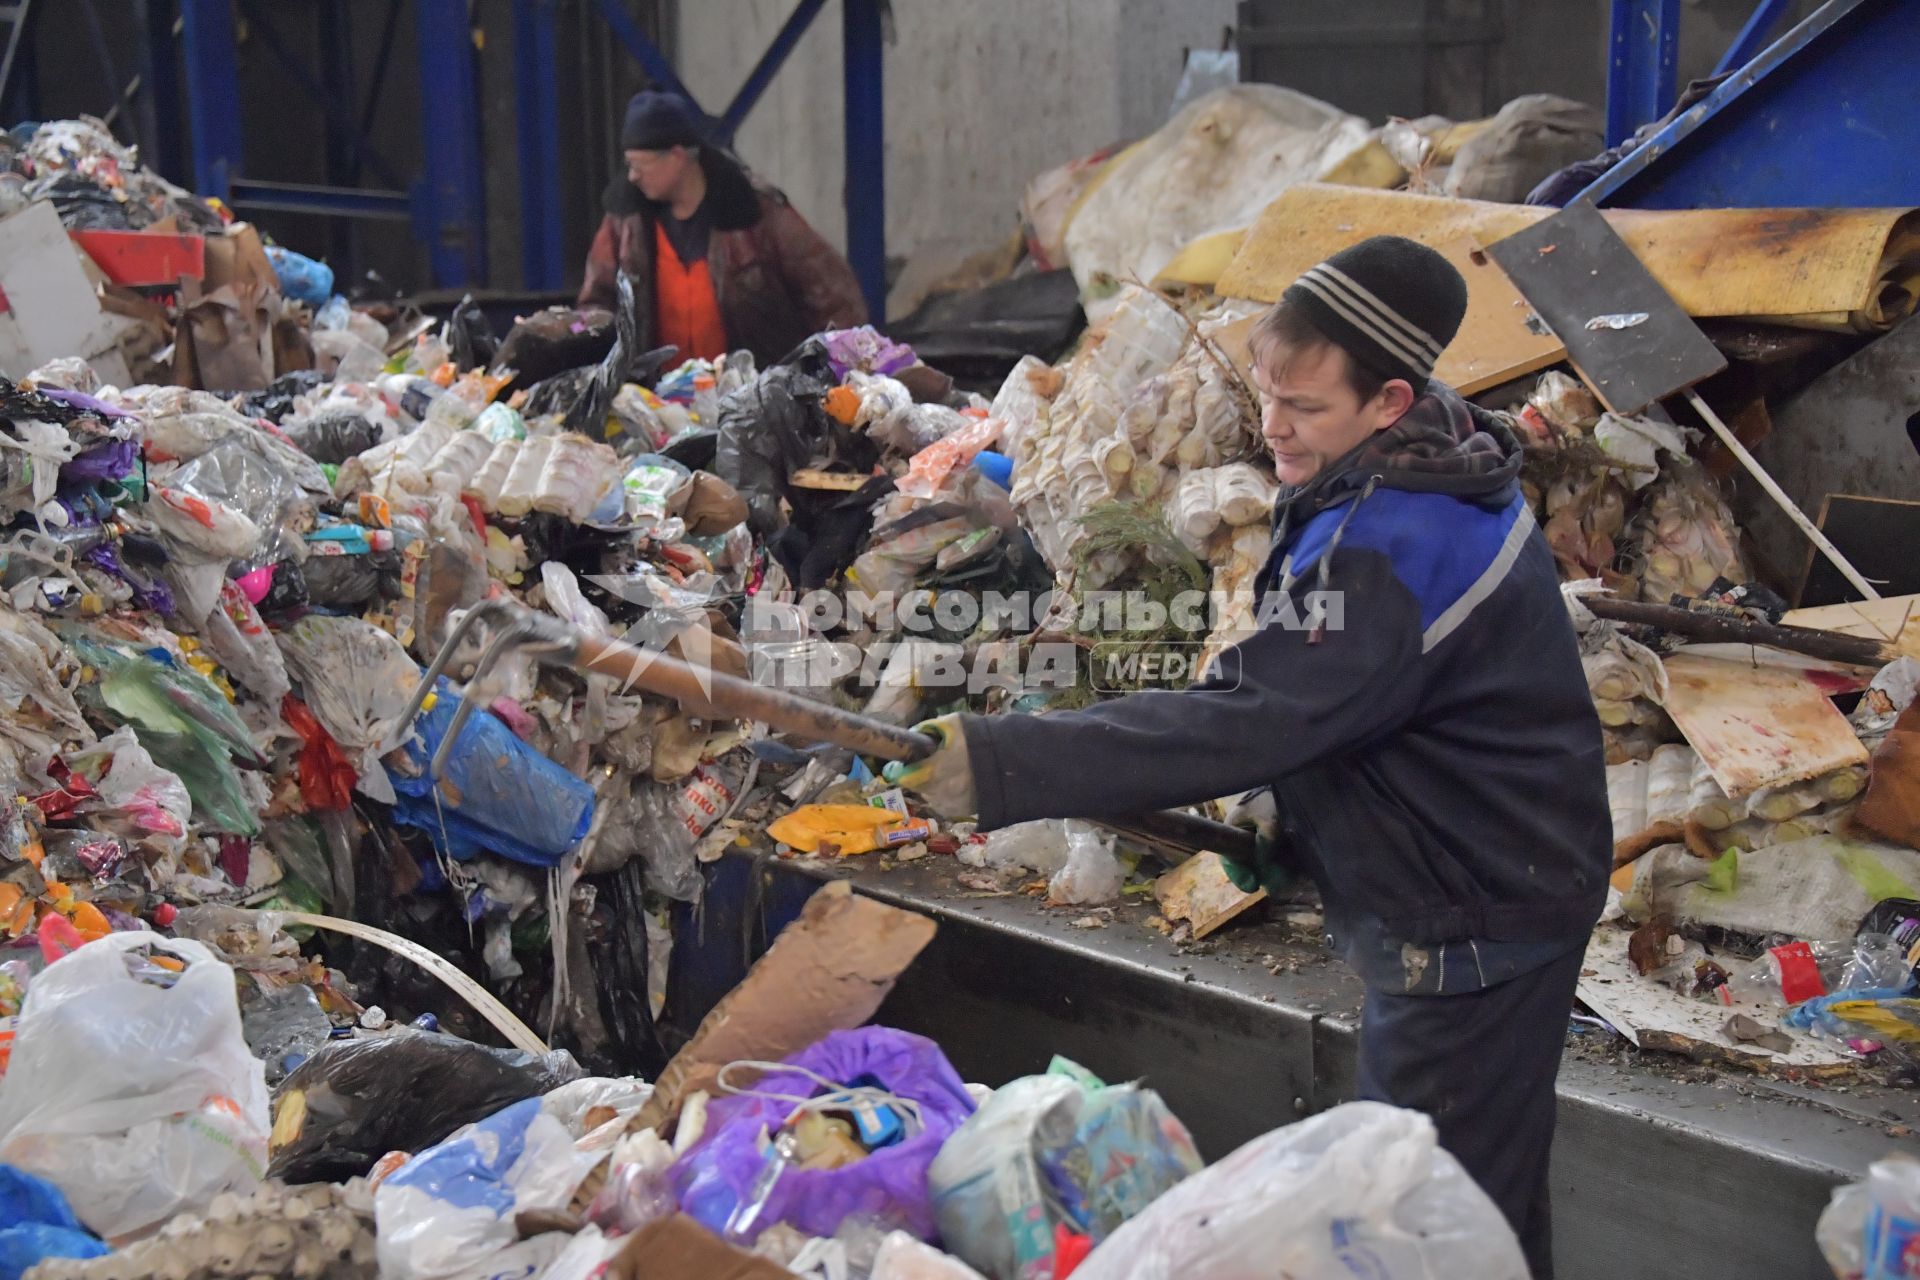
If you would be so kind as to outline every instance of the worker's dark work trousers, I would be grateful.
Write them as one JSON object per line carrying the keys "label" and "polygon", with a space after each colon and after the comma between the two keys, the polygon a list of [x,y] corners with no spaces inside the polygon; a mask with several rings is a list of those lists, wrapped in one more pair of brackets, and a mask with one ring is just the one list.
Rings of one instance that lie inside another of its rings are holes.
{"label": "worker's dark work trousers", "polygon": [[1576,946],[1568,955],[1488,989],[1455,995],[1405,995],[1369,989],[1362,1020],[1358,1069],[1358,1096],[1425,1112],[1436,1123],[1439,1141],[1502,1209],[1517,1234],[1535,1280],[1552,1280],[1548,1166],[1555,1121],[1555,1083],[1585,948]]}

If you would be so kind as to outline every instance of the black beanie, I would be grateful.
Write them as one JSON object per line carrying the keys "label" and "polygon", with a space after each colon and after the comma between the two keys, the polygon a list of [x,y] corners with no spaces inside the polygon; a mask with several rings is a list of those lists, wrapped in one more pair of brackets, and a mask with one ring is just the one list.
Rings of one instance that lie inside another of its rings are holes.
{"label": "black beanie", "polygon": [[685,100],[672,94],[655,91],[643,91],[633,96],[627,107],[621,134],[622,150],[663,151],[675,146],[695,147],[702,144],[703,138],[694,114]]}
{"label": "black beanie", "polygon": [[1356,362],[1384,378],[1404,378],[1418,391],[1423,391],[1444,348],[1455,338],[1467,308],[1467,285],[1457,269],[1436,251],[1402,236],[1373,236],[1336,254],[1303,274],[1283,295],[1284,302],[1308,314],[1315,326]]}

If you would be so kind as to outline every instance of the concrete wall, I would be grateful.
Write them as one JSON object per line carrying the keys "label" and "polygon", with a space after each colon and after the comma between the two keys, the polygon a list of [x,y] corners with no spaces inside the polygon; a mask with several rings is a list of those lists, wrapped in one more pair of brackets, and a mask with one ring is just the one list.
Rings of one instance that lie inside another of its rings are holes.
{"label": "concrete wall", "polygon": [[[1014,227],[1020,193],[1033,174],[1149,130],[1161,121],[1178,81],[1184,45],[1214,47],[1233,18],[1233,0],[962,0],[893,0],[894,38],[885,55],[886,169],[889,252],[898,257],[929,248],[968,250],[990,243]],[[844,240],[841,5],[831,0],[738,135],[738,151],[752,166],[786,190],[798,208],[832,241]],[[684,81],[710,111],[724,106],[792,7],[790,0],[703,0],[680,7],[677,62]]]}

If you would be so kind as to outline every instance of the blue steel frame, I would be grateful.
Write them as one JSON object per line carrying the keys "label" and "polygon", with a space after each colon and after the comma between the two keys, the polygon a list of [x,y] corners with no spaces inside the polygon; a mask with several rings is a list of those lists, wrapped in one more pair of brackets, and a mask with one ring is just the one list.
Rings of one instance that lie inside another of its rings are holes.
{"label": "blue steel frame", "polygon": [[1608,146],[1616,145],[1631,136],[1638,127],[1663,115],[1676,100],[1677,48],[1680,16],[1678,0],[1612,0],[1606,127]]}
{"label": "blue steel frame", "polygon": [[[883,49],[887,0],[843,0],[843,30],[848,258],[860,282],[872,318],[885,319],[885,231]],[[557,191],[557,95],[551,49],[554,17],[551,0],[514,0],[519,159],[522,173],[522,263],[527,288],[557,288],[563,278]],[[728,105],[717,118],[704,109],[682,83],[665,55],[651,42],[618,0],[595,0],[611,32],[660,89],[682,96],[710,125],[716,137],[727,145],[824,6],[826,0],[800,0]]]}
{"label": "blue steel frame", "polygon": [[1912,0],[1831,0],[1620,161],[1577,197],[1601,205],[1641,208],[1893,208],[1920,205],[1920,172],[1912,158],[1920,152],[1920,113],[1914,112],[1913,67],[1920,62],[1920,4]]}
{"label": "blue steel frame", "polygon": [[[485,199],[473,41],[466,0],[415,0],[420,106],[425,174],[407,191],[264,182],[246,179],[232,0],[179,0],[192,152],[191,178],[197,192],[222,199],[239,211],[251,208],[355,217],[411,219],[417,235],[427,243],[433,281],[441,287],[461,288],[485,279]],[[351,138],[360,159],[390,182],[397,176],[367,145],[361,129],[311,73],[286,57],[287,67],[295,82],[319,99],[334,131]],[[268,44],[284,57],[286,51],[265,25],[259,27]]]}

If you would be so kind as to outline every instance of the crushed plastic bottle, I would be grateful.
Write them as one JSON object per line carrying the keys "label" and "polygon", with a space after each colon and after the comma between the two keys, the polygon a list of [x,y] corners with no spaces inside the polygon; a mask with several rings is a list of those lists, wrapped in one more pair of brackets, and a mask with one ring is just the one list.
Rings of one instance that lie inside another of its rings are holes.
{"label": "crushed plastic bottle", "polygon": [[1773,1006],[1794,1006],[1808,999],[1843,990],[1901,988],[1910,980],[1905,950],[1891,935],[1864,934],[1850,941],[1795,941],[1770,948],[1757,962],[1736,972],[1718,992],[1722,1004],[1746,1003]]}

